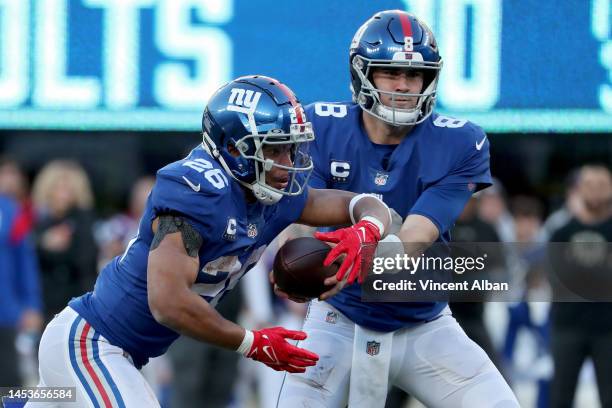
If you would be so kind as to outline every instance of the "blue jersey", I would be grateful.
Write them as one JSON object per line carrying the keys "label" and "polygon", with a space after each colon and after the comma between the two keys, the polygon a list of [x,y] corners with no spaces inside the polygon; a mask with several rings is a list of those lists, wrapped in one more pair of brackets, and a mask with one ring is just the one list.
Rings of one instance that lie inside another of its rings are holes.
{"label": "blue jersey", "polygon": [[306,203],[307,193],[297,196],[285,196],[275,205],[265,206],[258,202],[247,204],[244,191],[200,145],[184,159],[173,163],[158,171],[155,185],[148,199],[137,236],[131,241],[124,254],[110,262],[100,273],[93,291],[73,300],[68,304],[113,344],[122,348],[130,354],[137,366],[143,365],[148,358],[163,354],[179,334],[160,324],[154,319],[148,306],[147,293],[147,262],[153,235],[150,223],[160,214],[180,214],[202,235],[203,243],[198,253],[200,269],[192,288],[214,307],[221,299],[256,262],[266,247],[284,228],[298,219]]}
{"label": "blue jersey", "polygon": [[[393,208],[404,218],[410,214],[417,214],[427,217],[436,225],[440,233],[439,241],[447,243],[450,239],[449,231],[473,192],[490,185],[491,181],[489,166],[489,143],[482,129],[467,121],[441,116],[434,114],[417,126],[397,145],[378,145],[370,141],[363,126],[361,107],[352,103],[315,103],[306,107],[306,115],[312,122],[316,138],[311,147],[315,169],[309,183],[314,187],[346,190],[358,193],[373,193],[379,195],[388,206]],[[358,324],[378,331],[390,331],[432,319],[446,306],[445,302],[377,303],[361,303],[361,286],[351,285],[327,301]]]}

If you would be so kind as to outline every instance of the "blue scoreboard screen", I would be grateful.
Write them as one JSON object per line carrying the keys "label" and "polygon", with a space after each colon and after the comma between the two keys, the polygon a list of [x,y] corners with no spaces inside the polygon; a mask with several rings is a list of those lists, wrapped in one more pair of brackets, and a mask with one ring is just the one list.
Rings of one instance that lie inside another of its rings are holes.
{"label": "blue scoreboard screen", "polygon": [[38,129],[197,130],[207,98],[221,84],[243,74],[263,74],[276,77],[292,88],[303,102],[349,100],[348,46],[356,29],[375,12],[384,9],[404,9],[415,13],[434,30],[444,62],[438,93],[438,110],[447,115],[470,119],[492,132],[612,132],[612,0],[405,0],[401,1],[337,0],[287,1],[257,0],[0,0],[0,129]]}

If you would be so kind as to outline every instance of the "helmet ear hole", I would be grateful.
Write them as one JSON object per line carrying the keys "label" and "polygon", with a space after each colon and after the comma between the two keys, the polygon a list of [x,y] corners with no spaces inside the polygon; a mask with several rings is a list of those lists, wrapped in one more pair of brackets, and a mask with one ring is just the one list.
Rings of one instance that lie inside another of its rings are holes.
{"label": "helmet ear hole", "polygon": [[234,157],[239,157],[240,155],[240,150],[232,143],[228,143],[227,148],[228,152]]}

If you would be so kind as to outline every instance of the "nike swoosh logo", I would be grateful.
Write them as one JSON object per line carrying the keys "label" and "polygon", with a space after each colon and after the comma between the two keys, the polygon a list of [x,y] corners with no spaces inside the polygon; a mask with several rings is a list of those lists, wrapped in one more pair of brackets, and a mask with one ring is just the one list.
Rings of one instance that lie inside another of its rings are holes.
{"label": "nike swoosh logo", "polygon": [[200,184],[195,185],[188,179],[184,176],[182,177],[185,181],[195,192],[199,192],[201,188]]}
{"label": "nike swoosh logo", "polygon": [[361,231],[362,235],[361,242],[364,242],[366,239],[366,232],[364,227],[361,227],[357,230]]}
{"label": "nike swoosh logo", "polygon": [[[271,346],[263,346],[263,351],[268,357],[271,361],[277,363],[278,361],[275,355],[274,351]],[[269,350],[271,350],[271,354],[270,352]]]}
{"label": "nike swoosh logo", "polygon": [[478,151],[480,151],[481,150],[483,146],[485,141],[486,141],[486,135],[480,142],[476,142],[476,146],[475,146]]}

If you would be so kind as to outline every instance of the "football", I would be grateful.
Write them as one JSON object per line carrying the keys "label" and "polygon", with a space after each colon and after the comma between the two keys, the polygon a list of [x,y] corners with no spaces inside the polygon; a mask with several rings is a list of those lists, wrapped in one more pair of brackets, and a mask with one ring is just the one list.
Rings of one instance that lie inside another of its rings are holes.
{"label": "football", "polygon": [[273,266],[273,275],[276,283],[281,290],[294,297],[315,298],[332,287],[324,285],[324,280],[328,277],[335,275],[340,264],[336,262],[327,267],[323,266],[323,262],[331,248],[326,243],[311,237],[301,237],[286,242],[279,250],[275,258]]}

